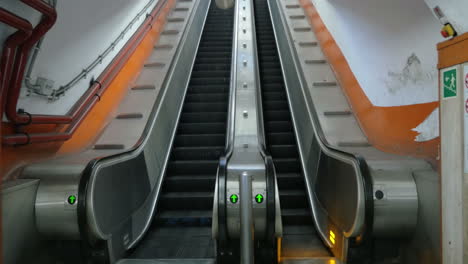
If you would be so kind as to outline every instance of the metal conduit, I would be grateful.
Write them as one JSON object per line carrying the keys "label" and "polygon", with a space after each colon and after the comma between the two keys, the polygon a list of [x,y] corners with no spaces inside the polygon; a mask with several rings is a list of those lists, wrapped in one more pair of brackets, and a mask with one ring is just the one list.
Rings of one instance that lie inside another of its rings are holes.
{"label": "metal conduit", "polygon": [[[70,124],[65,132],[46,133],[36,134],[19,133],[12,135],[5,135],[3,138],[3,145],[19,145],[33,143],[60,141],[69,140],[86,115],[99,100],[100,96],[104,93],[107,87],[123,66],[122,62],[127,60],[152,26],[154,19],[159,13],[167,1],[159,1],[151,14],[142,25],[116,57],[113,63],[109,65],[106,69],[82,97],[69,112],[69,114],[62,116],[49,116],[27,115],[21,115],[29,123],[34,123]],[[15,108],[15,115],[16,113],[16,105]]]}
{"label": "metal conduit", "polygon": [[[41,91],[40,90],[38,85],[33,85],[31,82],[31,75],[33,67],[35,62],[35,58],[40,48],[40,42],[37,46],[29,67],[28,72],[26,76],[26,84],[28,91],[42,96],[48,97],[49,100],[56,100],[65,94],[65,92],[72,88],[82,80],[87,78],[90,72],[92,72],[98,65],[102,64],[102,62],[113,50],[114,52],[116,46],[122,41],[124,37],[130,30],[139,19],[146,13],[147,17],[152,15],[146,11],[150,8],[150,6],[154,4],[156,0],[150,0],[142,9],[129,23],[119,35],[114,39],[106,50],[97,56],[98,57],[85,68],[76,76],[66,84],[61,86],[57,89],[53,90],[51,94],[46,94]],[[50,0],[55,4],[54,0]]]}

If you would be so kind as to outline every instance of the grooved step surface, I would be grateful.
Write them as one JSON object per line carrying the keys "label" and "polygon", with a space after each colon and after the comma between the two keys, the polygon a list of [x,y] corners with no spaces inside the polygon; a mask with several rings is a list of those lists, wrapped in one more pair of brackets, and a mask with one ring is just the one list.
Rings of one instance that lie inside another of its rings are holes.
{"label": "grooved step surface", "polygon": [[[256,0],[255,5],[255,21],[257,28],[257,40],[259,47],[258,52],[261,80],[264,120],[267,144],[269,151],[273,158],[277,174],[283,226],[283,236],[281,254],[282,260],[293,258],[328,257],[329,253],[321,242],[314,228],[303,176],[288,102],[275,41],[274,34],[268,10],[267,0]],[[291,9],[300,9],[299,5],[289,4],[285,7]],[[302,46],[316,46],[315,42],[303,42]],[[297,28],[298,31],[309,31],[311,28]],[[298,16],[294,19],[303,19],[303,16]],[[323,63],[318,61],[313,63]],[[261,47],[269,47],[264,49]]]}
{"label": "grooved step surface", "polygon": [[[233,19],[233,9],[223,11],[216,7],[215,1],[212,1],[193,68],[173,145],[157,207],[157,214],[146,236],[130,257],[134,259],[171,259],[180,263],[193,263],[189,260],[200,259],[207,259],[211,261],[214,257],[214,244],[211,237],[211,222],[215,182],[219,158],[224,152],[226,127],[229,93]],[[185,8],[179,7],[174,10],[179,13],[187,11]],[[160,49],[171,49],[169,45],[155,46]],[[177,31],[164,31],[163,34],[177,34]],[[190,262],[181,262],[183,258]]]}

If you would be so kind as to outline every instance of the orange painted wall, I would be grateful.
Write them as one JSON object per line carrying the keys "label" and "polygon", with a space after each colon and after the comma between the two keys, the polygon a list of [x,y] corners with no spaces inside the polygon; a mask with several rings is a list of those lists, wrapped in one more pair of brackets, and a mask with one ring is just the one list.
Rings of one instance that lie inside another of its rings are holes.
{"label": "orange painted wall", "polygon": [[[0,149],[0,177],[14,178],[20,173],[20,168],[29,163],[79,152],[89,148],[96,140],[114,114],[119,105],[125,97],[129,89],[135,81],[144,65],[144,63],[153,51],[154,45],[158,41],[159,36],[165,25],[166,18],[176,1],[174,0],[168,0],[158,16],[154,21],[151,29],[144,38],[138,47],[128,60],[125,65],[101,97],[101,99],[89,113],[71,139],[65,142],[60,142],[33,144],[25,146],[11,147],[4,147]],[[44,132],[52,132],[58,129],[65,129],[52,125],[43,125],[29,127],[27,131],[31,133]],[[3,122],[1,134],[11,133],[13,129]]]}
{"label": "orange painted wall", "polygon": [[310,23],[313,28],[324,53],[328,60],[359,122],[370,143],[377,148],[383,151],[400,155],[405,155],[427,159],[434,162],[438,156],[438,147],[441,139],[437,138],[426,142],[416,142],[415,137],[419,134],[412,130],[425,120],[438,106],[438,102],[402,106],[388,107],[377,107],[372,104],[360,86],[341,50],[326,27],[316,9],[310,0],[299,0],[302,6]]}

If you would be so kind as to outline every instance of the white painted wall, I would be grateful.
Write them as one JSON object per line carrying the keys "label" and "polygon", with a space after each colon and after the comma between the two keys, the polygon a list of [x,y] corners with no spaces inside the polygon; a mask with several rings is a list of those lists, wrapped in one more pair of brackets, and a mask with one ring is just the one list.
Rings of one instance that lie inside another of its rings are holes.
{"label": "white painted wall", "polygon": [[[58,0],[57,6],[58,18],[57,23],[46,36],[32,73],[33,83],[38,76],[54,80],[56,87],[66,84],[77,75],[103,52],[137,14],[151,0],[102,0],[98,1],[92,0],[66,1]],[[24,87],[18,106],[31,113],[52,114],[65,114],[89,87],[89,83],[93,75],[96,79],[99,75],[146,18],[142,16],[110,55],[84,80],[67,92],[65,96],[54,102],[50,102],[46,99],[38,96],[26,96]],[[27,18],[35,25],[39,19],[38,13],[16,0],[0,0],[0,6]],[[14,31],[0,24],[0,43]],[[155,4],[147,11],[150,12]]]}
{"label": "white painted wall", "polygon": [[437,6],[439,6],[449,22],[455,27],[459,34],[462,34],[468,32],[468,18],[467,20],[468,12],[468,0],[425,0],[428,6],[432,9]]}
{"label": "white painted wall", "polygon": [[323,0],[311,0],[314,4],[324,22],[344,54],[359,83],[372,103],[377,106],[396,106],[430,102],[438,100],[437,93],[438,89],[437,57],[436,44],[444,39],[439,34],[441,28],[440,24],[423,0]]}
{"label": "white painted wall", "polygon": [[[29,21],[35,25],[39,18],[39,13],[29,8],[25,5],[17,0],[2,0],[0,3],[0,8],[3,8],[18,15],[22,17],[27,17]],[[0,23],[0,43],[3,44],[7,37],[15,31],[13,28],[4,25]],[[0,45],[0,49],[1,51],[4,45]]]}

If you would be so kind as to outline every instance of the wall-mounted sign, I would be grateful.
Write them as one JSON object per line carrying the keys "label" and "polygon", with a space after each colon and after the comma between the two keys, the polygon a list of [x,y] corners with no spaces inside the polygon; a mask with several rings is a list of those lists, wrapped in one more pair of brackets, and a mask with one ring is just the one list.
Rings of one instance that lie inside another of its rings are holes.
{"label": "wall-mounted sign", "polygon": [[455,67],[454,69],[446,70],[443,74],[442,79],[443,77],[443,99],[455,97],[457,96],[457,86],[458,84],[457,79],[458,73],[457,75],[457,70]]}

